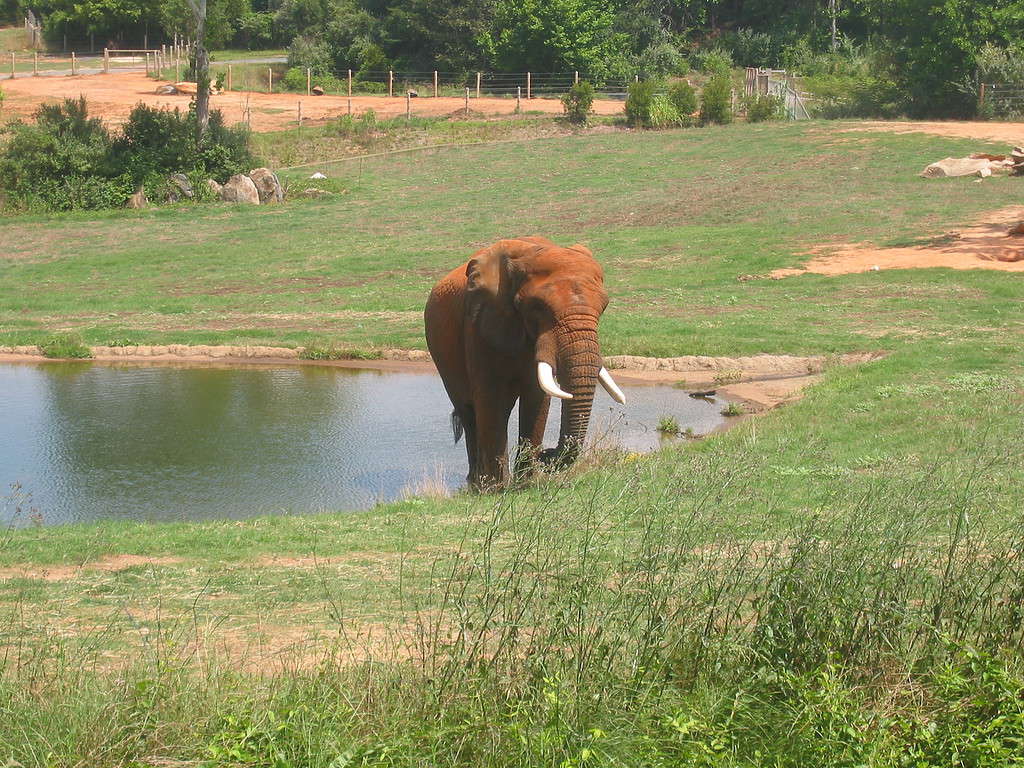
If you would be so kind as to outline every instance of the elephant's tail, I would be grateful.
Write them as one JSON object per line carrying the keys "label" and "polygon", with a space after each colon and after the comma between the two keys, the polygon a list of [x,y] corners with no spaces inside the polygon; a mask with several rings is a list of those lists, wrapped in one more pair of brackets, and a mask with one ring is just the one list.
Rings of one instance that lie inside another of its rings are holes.
{"label": "elephant's tail", "polygon": [[455,445],[457,444],[463,435],[464,429],[463,423],[456,410],[453,410],[451,414],[451,424],[453,432]]}

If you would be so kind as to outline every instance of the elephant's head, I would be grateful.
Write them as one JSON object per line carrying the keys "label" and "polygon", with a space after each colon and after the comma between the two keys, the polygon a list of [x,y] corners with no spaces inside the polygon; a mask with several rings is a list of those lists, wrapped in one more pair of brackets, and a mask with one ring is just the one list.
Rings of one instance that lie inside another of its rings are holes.
{"label": "elephant's head", "polygon": [[549,395],[563,400],[557,456],[570,460],[575,457],[585,438],[596,385],[599,381],[620,404],[626,399],[603,366],[598,339],[598,322],[609,301],[603,285],[603,270],[586,247],[577,244],[566,249],[542,238],[505,239],[477,253],[467,266],[467,319],[488,344],[507,355],[528,360],[541,389]]}

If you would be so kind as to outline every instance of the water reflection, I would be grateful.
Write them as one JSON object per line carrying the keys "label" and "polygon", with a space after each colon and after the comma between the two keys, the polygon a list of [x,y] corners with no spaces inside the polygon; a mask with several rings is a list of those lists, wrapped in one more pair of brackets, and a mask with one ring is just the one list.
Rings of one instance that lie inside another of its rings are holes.
{"label": "water reflection", "polygon": [[[88,363],[57,363],[42,365],[0,365],[0,498],[12,483],[20,483],[47,524],[103,518],[154,519],[195,519],[362,508],[392,498],[436,475],[449,488],[461,486],[466,470],[464,448],[452,444],[448,415],[451,409],[438,378],[431,374],[320,367],[240,368],[115,367]],[[600,393],[595,405],[591,434],[630,450],[649,450],[659,443],[654,426],[660,416],[668,414],[700,434],[720,424],[719,405],[692,400],[682,391],[662,386],[628,388],[629,406],[622,408]],[[557,405],[549,418],[549,445],[557,441]],[[0,502],[0,522],[9,523],[14,516],[11,503]]]}

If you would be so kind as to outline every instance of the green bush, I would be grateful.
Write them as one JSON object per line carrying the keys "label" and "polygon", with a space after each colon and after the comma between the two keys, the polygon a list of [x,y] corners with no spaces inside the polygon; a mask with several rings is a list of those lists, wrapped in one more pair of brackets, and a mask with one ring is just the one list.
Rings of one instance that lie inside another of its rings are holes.
{"label": "green bush", "polygon": [[701,102],[699,119],[702,124],[716,123],[725,124],[732,122],[733,117],[731,102],[732,85],[728,73],[720,72],[712,77],[705,86],[701,95]]}
{"label": "green bush", "polygon": [[353,83],[353,93],[378,94],[383,94],[387,92],[387,84],[384,82],[361,80],[356,79]]}
{"label": "green bush", "polygon": [[594,99],[594,88],[587,80],[576,82],[561,99],[566,116],[569,121],[575,123],[585,123],[591,110]]}
{"label": "green bush", "polygon": [[785,115],[783,99],[778,96],[770,94],[754,94],[744,99],[746,115],[748,122],[760,122],[769,120],[782,119]]}
{"label": "green bush", "polygon": [[645,127],[650,125],[651,117],[651,109],[656,87],[654,81],[641,81],[630,84],[627,90],[627,96],[625,104],[625,112],[628,123],[635,127]]}
{"label": "green bush", "polygon": [[694,55],[695,68],[705,73],[712,75],[727,73],[733,68],[733,62],[731,54],[727,51],[720,48],[714,48],[712,49],[700,49]]}
{"label": "green bush", "polygon": [[225,127],[220,111],[212,111],[202,146],[195,145],[195,113],[183,113],[137,105],[119,133],[112,136],[98,118],[90,118],[84,98],[38,108],[35,123],[16,122],[4,129],[11,135],[0,153],[0,180],[9,208],[54,211],[121,207],[141,183],[153,199],[159,199],[170,173],[182,172],[198,181],[210,177],[223,181],[232,174],[250,169],[253,163],[246,130]]}
{"label": "green bush", "polygon": [[687,123],[692,122],[692,116],[698,109],[698,98],[695,89],[686,81],[678,81],[671,84],[668,89],[667,94],[668,98],[678,113],[683,123]]}
{"label": "green bush", "polygon": [[869,117],[892,118],[902,115],[906,108],[906,100],[904,92],[895,81],[885,76],[862,75],[851,76],[837,75],[824,75],[804,78],[802,87],[812,95],[815,115],[827,119],[837,119],[857,117]]}

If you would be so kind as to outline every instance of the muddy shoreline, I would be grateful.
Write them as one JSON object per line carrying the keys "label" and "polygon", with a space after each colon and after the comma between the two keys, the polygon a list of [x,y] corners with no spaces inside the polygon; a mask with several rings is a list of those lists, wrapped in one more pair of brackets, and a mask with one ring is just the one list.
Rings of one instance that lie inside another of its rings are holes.
{"label": "muddy shoreline", "polygon": [[[624,355],[607,356],[604,361],[617,378],[631,385],[672,385],[701,390],[714,389],[727,399],[744,402],[750,412],[764,411],[800,397],[801,390],[817,381],[824,370],[831,365],[848,365],[870,362],[883,356],[879,353],[855,353],[832,356],[757,355],[733,357],[689,356],[658,358]],[[189,367],[257,367],[295,365],[406,372],[436,373],[427,351],[385,349],[377,359],[309,360],[301,357],[303,349],[265,346],[147,345],[118,347],[98,346],[91,348],[93,357],[80,361],[110,365]],[[29,363],[66,362],[70,360],[44,357],[37,346],[0,346],[0,363]]]}

